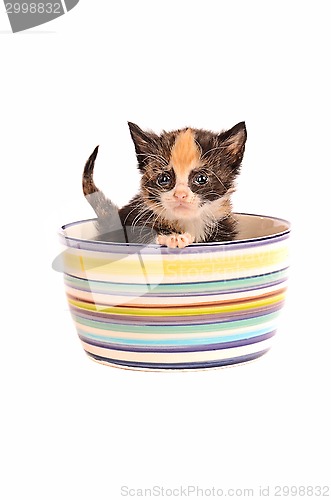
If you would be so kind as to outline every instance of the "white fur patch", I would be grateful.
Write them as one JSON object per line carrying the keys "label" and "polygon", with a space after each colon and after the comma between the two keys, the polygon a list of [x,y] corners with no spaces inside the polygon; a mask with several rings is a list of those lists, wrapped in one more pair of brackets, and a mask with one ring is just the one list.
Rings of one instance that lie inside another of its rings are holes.
{"label": "white fur patch", "polygon": [[162,203],[165,208],[165,212],[163,212],[163,217],[171,223],[171,221],[178,232],[187,233],[191,235],[195,242],[199,242],[203,241],[207,238],[209,233],[213,228],[217,221],[227,216],[231,211],[230,195],[233,190],[229,190],[223,197],[211,202],[207,202],[200,207],[198,204],[198,198],[195,197],[192,207],[192,212],[188,208],[186,216],[180,217],[176,212],[176,211],[169,207],[166,196]]}

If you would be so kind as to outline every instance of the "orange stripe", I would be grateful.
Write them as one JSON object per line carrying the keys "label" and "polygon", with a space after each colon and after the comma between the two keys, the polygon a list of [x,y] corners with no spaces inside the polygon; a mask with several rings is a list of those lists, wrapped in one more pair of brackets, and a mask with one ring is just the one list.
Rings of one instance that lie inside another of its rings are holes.
{"label": "orange stripe", "polygon": [[[181,304],[164,304],[160,303],[156,304],[141,304],[135,303],[134,306],[130,304],[121,303],[121,307],[128,309],[149,309],[173,309],[180,310],[189,307],[198,307],[202,308],[206,307],[239,304],[248,304],[248,303],[269,298],[276,297],[285,293],[288,287],[284,287],[275,291],[256,296],[229,300],[221,300],[206,302],[196,302]],[[98,306],[117,307],[116,304],[112,305],[101,301],[96,302],[93,300],[87,300],[77,296],[67,291],[66,294],[69,299],[85,304],[92,304]]]}

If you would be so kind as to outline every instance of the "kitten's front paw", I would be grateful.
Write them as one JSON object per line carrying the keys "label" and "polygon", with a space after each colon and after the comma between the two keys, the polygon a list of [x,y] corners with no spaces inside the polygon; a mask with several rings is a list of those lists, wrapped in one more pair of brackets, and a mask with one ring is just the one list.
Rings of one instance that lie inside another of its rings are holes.
{"label": "kitten's front paw", "polygon": [[169,235],[159,235],[156,239],[156,243],[162,245],[164,245],[170,248],[183,248],[187,246],[192,243],[193,243],[194,239],[189,233],[180,234],[174,233],[173,233]]}

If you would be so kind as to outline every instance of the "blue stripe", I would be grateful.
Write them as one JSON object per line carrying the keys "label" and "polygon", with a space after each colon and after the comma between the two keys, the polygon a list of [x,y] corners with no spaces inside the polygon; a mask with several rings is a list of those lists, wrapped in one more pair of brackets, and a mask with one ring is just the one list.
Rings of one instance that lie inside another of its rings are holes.
{"label": "blue stripe", "polygon": [[160,370],[161,369],[171,370],[180,369],[200,369],[224,367],[229,365],[233,365],[248,362],[258,358],[265,354],[270,348],[252,354],[231,358],[224,360],[218,360],[199,362],[175,363],[155,363],[139,362],[115,360],[110,358],[105,358],[85,351],[87,355],[97,361],[125,367]]}
{"label": "blue stripe", "polygon": [[209,337],[205,336],[197,338],[179,339],[149,339],[147,335],[142,339],[126,339],[115,337],[101,336],[90,333],[88,333],[77,328],[78,335],[81,339],[90,343],[93,345],[102,345],[103,347],[112,348],[112,344],[119,346],[152,346],[181,346],[200,345],[217,344],[219,345],[225,343],[239,341],[256,337],[262,336],[269,333],[274,330],[274,326],[273,328],[263,328],[250,332],[246,332],[239,334],[214,337]]}
{"label": "blue stripe", "polygon": [[155,347],[155,345],[137,345],[136,343],[131,345],[123,344],[109,343],[104,341],[100,341],[89,338],[79,334],[79,338],[86,343],[90,345],[106,349],[129,352],[141,352],[145,353],[149,352],[158,353],[189,352],[194,352],[218,350],[240,347],[264,341],[274,336],[277,330],[273,330],[261,335],[256,335],[249,337],[242,337],[241,339],[227,342],[222,339],[220,343],[217,343],[218,338],[214,339],[212,343],[204,342],[191,343],[185,342],[186,343],[177,342],[173,344],[169,344],[166,342]]}

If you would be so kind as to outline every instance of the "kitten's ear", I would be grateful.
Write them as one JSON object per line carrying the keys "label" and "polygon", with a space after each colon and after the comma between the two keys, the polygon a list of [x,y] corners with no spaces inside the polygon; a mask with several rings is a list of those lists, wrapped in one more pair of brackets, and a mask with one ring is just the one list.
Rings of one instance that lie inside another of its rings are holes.
{"label": "kitten's ear", "polygon": [[151,132],[144,131],[137,125],[131,122],[127,122],[129,127],[131,136],[134,143],[136,153],[139,166],[139,168],[144,168],[148,160],[148,155],[154,154],[157,149],[158,145],[158,137],[155,133]]}
{"label": "kitten's ear", "polygon": [[244,150],[245,145],[247,137],[247,133],[246,129],[245,122],[240,122],[233,127],[227,131],[220,133],[218,137],[229,152],[231,154],[235,156],[243,156]]}

